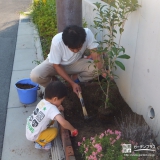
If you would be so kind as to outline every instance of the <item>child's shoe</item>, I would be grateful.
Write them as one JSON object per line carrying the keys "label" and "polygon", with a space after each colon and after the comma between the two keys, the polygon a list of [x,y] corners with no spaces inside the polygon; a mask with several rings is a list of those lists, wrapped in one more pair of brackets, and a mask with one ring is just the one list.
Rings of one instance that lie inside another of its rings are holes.
{"label": "child's shoe", "polygon": [[38,149],[42,149],[42,146],[39,144],[35,142],[35,148]]}
{"label": "child's shoe", "polygon": [[45,146],[41,146],[40,144],[35,142],[35,148],[38,149],[43,149],[47,151],[49,151],[50,150],[52,146],[51,142],[46,144]]}
{"label": "child's shoe", "polygon": [[41,148],[47,151],[49,151],[50,150],[52,146],[51,142],[49,143],[48,143],[43,147]]}

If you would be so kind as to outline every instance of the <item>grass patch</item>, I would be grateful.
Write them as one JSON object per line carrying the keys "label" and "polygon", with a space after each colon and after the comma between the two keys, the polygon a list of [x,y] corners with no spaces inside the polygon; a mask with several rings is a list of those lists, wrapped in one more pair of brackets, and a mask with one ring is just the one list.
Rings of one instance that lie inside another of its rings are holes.
{"label": "grass patch", "polygon": [[44,58],[46,58],[50,50],[50,47],[53,36],[57,34],[58,33],[57,28],[56,8],[56,4],[55,0],[35,0],[33,4],[32,5],[31,10],[32,8],[31,14],[32,20],[33,22],[36,26],[38,30],[41,41]]}

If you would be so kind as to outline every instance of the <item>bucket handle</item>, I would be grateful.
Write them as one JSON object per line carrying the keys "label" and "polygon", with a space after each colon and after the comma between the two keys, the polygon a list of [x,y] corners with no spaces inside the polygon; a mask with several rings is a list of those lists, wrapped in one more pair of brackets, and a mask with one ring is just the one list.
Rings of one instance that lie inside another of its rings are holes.
{"label": "bucket handle", "polygon": [[40,90],[41,89],[38,85],[38,87],[33,88],[33,90]]}

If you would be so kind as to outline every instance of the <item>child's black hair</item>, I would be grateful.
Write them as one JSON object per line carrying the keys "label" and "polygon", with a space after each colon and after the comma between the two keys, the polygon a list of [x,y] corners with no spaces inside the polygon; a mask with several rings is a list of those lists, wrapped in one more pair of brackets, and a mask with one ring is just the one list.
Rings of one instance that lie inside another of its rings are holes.
{"label": "child's black hair", "polygon": [[55,82],[51,82],[46,86],[45,91],[44,98],[47,99],[45,98],[50,99],[51,99],[55,97],[58,97],[56,98],[60,99],[67,96],[67,89],[66,87],[62,82],[58,81],[53,81]]}
{"label": "child's black hair", "polygon": [[80,27],[76,25],[70,25],[66,27],[63,32],[62,37],[63,41],[65,45],[72,49],[77,49],[81,47],[82,47],[82,46],[85,41],[86,37],[86,33],[84,29],[85,28]]}

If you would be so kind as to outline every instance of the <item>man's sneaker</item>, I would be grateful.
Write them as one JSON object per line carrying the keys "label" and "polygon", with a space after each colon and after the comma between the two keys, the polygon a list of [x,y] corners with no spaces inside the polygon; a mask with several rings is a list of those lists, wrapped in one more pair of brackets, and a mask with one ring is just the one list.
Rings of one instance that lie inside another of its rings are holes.
{"label": "man's sneaker", "polygon": [[78,84],[80,83],[80,82],[78,78],[75,80],[73,81]]}

